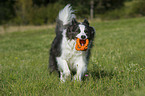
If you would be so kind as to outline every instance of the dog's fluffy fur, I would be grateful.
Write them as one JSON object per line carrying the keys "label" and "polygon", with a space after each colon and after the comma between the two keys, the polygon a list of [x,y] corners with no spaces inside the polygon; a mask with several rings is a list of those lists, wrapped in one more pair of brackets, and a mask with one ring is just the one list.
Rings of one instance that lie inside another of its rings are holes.
{"label": "dog's fluffy fur", "polygon": [[[52,43],[50,51],[49,64],[49,68],[50,72],[53,72],[55,70],[59,73],[60,79],[61,81],[65,81],[66,79],[71,78],[71,73],[75,73],[72,79],[81,81],[82,76],[83,76],[87,69],[87,65],[89,60],[90,50],[92,46],[92,42],[94,38],[95,31],[93,27],[90,27],[88,22],[85,18],[84,22],[80,23],[77,22],[75,18],[76,18],[74,14],[72,13],[74,12],[69,4],[65,6],[65,8],[60,11],[57,20],[56,32],[56,36],[53,42]],[[75,48],[76,42],[76,38],[78,38],[82,40],[89,39],[89,43],[88,48],[86,51],[77,51]]]}

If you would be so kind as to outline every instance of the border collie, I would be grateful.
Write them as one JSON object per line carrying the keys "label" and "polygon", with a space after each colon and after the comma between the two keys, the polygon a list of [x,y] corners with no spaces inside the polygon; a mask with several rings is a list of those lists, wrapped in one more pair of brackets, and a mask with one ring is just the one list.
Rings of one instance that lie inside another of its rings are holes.
{"label": "border collie", "polygon": [[[68,4],[60,11],[56,22],[57,22],[56,29],[56,36],[52,43],[50,51],[49,64],[49,68],[50,72],[56,71],[59,73],[60,79],[60,80],[64,82],[69,78],[73,80],[76,80],[81,81],[82,78],[84,74],[87,70],[87,66],[89,59],[90,53],[90,49],[91,49],[94,37],[95,31],[93,27],[90,27],[88,22],[85,18],[84,22],[78,23],[80,22],[77,22],[75,18],[76,18],[74,14],[73,15],[74,10],[72,10],[72,7]],[[84,40],[88,39],[89,41],[88,47],[87,50],[83,51],[79,51],[75,49],[76,41],[77,38],[81,39],[79,40]],[[72,75],[71,77],[72,73],[74,73],[73,78]]]}

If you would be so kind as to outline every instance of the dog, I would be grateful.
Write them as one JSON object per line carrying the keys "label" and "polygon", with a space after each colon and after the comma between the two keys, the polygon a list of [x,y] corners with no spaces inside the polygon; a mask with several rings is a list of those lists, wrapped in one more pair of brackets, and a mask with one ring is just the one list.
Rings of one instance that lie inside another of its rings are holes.
{"label": "dog", "polygon": [[[90,52],[91,48],[92,48],[95,32],[94,28],[90,26],[89,27],[89,23],[86,18],[84,21],[79,23],[79,22],[76,21],[76,17],[74,13],[74,11],[70,5],[71,4],[68,4],[60,11],[58,17],[56,21],[57,23],[55,31],[56,31],[56,36],[52,43],[50,51],[49,62],[49,69],[51,74],[53,71],[57,71],[59,74],[60,80],[64,82],[70,78],[70,79],[74,80],[81,81],[84,74],[87,70],[87,65],[89,60]],[[76,41],[77,37],[78,38],[83,41],[84,39],[84,42],[87,38],[89,41],[88,48],[85,50],[81,51],[81,50],[79,51],[75,49]],[[74,74],[72,77],[72,73]]]}

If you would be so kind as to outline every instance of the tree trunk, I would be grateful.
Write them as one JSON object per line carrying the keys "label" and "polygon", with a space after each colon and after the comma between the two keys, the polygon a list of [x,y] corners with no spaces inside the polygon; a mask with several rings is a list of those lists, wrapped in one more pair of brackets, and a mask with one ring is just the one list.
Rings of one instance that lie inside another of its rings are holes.
{"label": "tree trunk", "polygon": [[94,0],[91,0],[90,5],[91,5],[90,12],[90,18],[91,20],[95,17],[93,17],[94,13]]}

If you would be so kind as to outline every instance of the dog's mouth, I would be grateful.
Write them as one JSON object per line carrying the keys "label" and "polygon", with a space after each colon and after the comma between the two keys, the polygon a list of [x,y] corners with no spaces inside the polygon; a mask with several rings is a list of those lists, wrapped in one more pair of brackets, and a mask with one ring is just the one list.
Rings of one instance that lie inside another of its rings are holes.
{"label": "dog's mouth", "polygon": [[76,50],[81,51],[86,51],[88,47],[89,41],[88,39],[81,39],[77,38],[76,41],[76,47],[75,45]]}
{"label": "dog's mouth", "polygon": [[[79,39],[79,42],[78,43],[82,46],[84,46],[86,44],[86,40],[88,39]],[[79,38],[74,38],[77,40]]]}
{"label": "dog's mouth", "polygon": [[86,38],[85,40],[83,39],[84,40],[80,39],[80,45],[83,46],[86,44]]}

